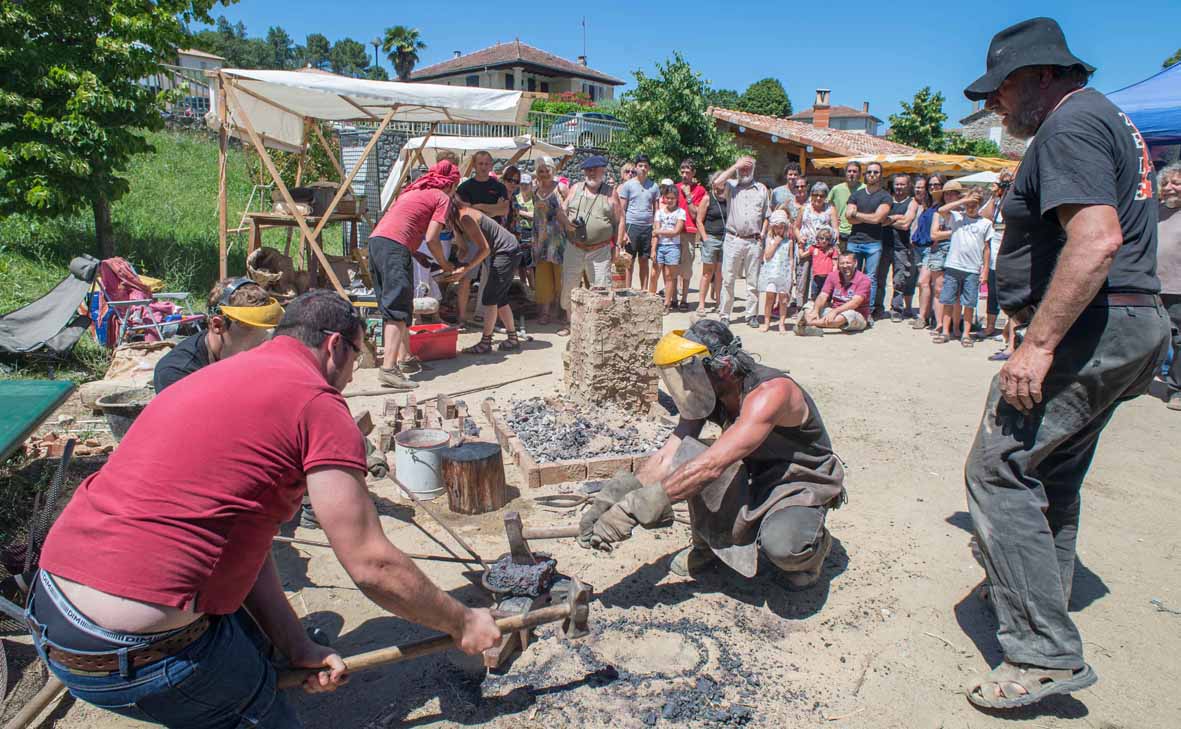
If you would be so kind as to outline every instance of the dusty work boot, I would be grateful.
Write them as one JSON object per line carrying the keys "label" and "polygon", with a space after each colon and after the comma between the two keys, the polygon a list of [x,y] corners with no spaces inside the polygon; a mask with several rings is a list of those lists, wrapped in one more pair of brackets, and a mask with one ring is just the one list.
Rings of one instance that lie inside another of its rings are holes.
{"label": "dusty work boot", "polygon": [[828,530],[824,529],[821,541],[812,557],[798,570],[787,572],[781,572],[780,577],[790,590],[802,590],[810,588],[818,582],[825,560],[831,548],[831,536]]}
{"label": "dusty work boot", "polygon": [[407,378],[398,367],[388,368],[381,367],[379,370],[378,380],[381,385],[392,389],[406,391],[419,388],[419,383],[414,382]]}
{"label": "dusty work boot", "polygon": [[669,571],[674,574],[683,577],[695,576],[716,566],[718,558],[709,547],[703,544],[694,544],[678,552],[670,562]]}

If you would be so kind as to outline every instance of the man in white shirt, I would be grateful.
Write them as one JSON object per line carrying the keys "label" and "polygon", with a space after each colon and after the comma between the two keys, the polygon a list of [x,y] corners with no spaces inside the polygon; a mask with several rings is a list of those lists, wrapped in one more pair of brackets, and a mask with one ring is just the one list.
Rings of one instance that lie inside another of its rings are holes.
{"label": "man in white shirt", "polygon": [[761,238],[765,223],[770,214],[770,200],[766,186],[755,180],[755,158],[743,155],[731,167],[717,174],[712,183],[714,193],[728,202],[728,208],[723,246],[721,307],[721,322],[729,324],[733,307],[735,282],[740,273],[745,277],[747,286],[746,319],[749,326],[757,326],[759,302],[757,285],[762,256]]}

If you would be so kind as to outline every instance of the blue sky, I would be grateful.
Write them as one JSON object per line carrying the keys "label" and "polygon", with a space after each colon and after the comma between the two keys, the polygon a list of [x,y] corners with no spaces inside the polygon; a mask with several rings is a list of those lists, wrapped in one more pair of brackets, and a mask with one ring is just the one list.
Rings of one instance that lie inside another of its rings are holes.
{"label": "blue sky", "polygon": [[780,2],[774,4],[688,0],[677,2],[466,2],[386,3],[367,0],[244,0],[213,12],[244,23],[250,36],[263,36],[270,25],[281,25],[300,43],[308,33],[321,32],[333,41],[348,36],[367,44],[388,26],[402,24],[419,28],[429,48],[421,55],[420,67],[450,58],[453,50],[468,52],[515,38],[571,59],[583,52],[582,17],[586,17],[589,66],[631,82],[634,69],[649,71],[677,50],[716,87],[742,89],[767,75],[781,79],[797,111],[812,105],[816,87],[832,88],[832,103],[857,107],[869,100],[871,111],[884,120],[925,84],[945,94],[949,128],[972,109],[961,89],[982,73],[989,39],[1000,28],[1040,13],[1058,19],[1075,54],[1098,68],[1092,84],[1103,92],[1113,91],[1158,71],[1162,61],[1181,46],[1181,0],[1104,1],[1100,0],[1055,0],[1036,4],[1006,0],[966,5],[901,0],[891,3]]}

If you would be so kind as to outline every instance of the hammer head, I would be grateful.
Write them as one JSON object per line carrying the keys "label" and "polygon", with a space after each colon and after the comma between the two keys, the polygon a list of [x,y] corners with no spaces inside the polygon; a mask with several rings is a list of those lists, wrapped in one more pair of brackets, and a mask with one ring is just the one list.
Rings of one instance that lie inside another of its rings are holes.
{"label": "hammer head", "polygon": [[523,523],[518,512],[512,511],[506,513],[504,517],[505,532],[513,562],[517,564],[536,564],[536,560],[533,555],[523,533]]}
{"label": "hammer head", "polygon": [[569,617],[563,621],[563,629],[565,636],[569,639],[575,639],[583,637],[589,634],[588,622],[589,618],[589,603],[594,591],[590,585],[581,582],[576,578],[571,578],[565,597],[570,610]]}

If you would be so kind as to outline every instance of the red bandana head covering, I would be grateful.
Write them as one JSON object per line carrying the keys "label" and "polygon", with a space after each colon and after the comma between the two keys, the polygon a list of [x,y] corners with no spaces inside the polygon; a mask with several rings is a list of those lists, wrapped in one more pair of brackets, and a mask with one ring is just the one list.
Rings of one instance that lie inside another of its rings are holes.
{"label": "red bandana head covering", "polygon": [[459,181],[460,174],[456,165],[449,160],[443,160],[433,166],[424,174],[404,188],[405,192],[424,189],[445,189]]}

